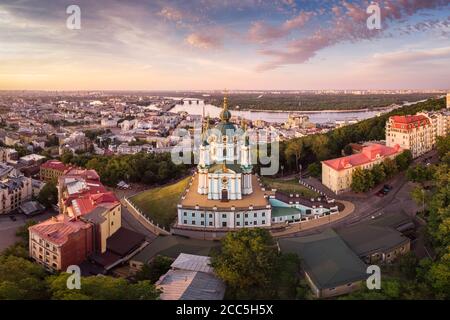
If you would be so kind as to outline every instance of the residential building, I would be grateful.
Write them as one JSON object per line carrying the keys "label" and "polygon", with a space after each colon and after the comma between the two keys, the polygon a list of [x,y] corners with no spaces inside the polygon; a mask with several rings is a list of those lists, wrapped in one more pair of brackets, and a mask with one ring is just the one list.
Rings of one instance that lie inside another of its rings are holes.
{"label": "residential building", "polygon": [[0,214],[5,214],[9,213],[14,210],[18,209],[21,204],[32,199],[32,187],[31,178],[26,177],[22,175],[18,174],[16,170],[12,170],[8,176],[0,181]]}
{"label": "residential building", "polygon": [[439,137],[444,137],[450,133],[450,111],[446,110],[439,110],[441,111],[423,112],[417,113],[417,115],[422,115],[429,119],[433,129],[432,132],[432,141],[431,143],[433,147],[436,145],[437,139]]}
{"label": "residential building", "polygon": [[178,257],[172,264],[170,270],[165,274],[155,283],[156,287],[162,290],[160,297],[161,300],[222,300],[225,293],[225,284],[214,274],[214,270],[210,265],[210,257],[181,253]]}
{"label": "residential building", "polygon": [[318,298],[326,298],[349,293],[361,288],[364,280],[367,279],[366,266],[333,229],[328,229],[322,233],[309,236],[293,238],[279,239],[278,244],[281,251],[287,253],[294,253],[298,255],[302,262],[302,268],[308,284],[313,292],[314,296]]}
{"label": "residential building", "polygon": [[331,190],[337,194],[349,190],[351,186],[353,173],[357,168],[364,169],[371,169],[376,164],[378,164],[389,158],[393,159],[404,151],[397,145],[392,146],[392,147],[379,144],[372,144],[362,148],[360,153],[334,159],[322,161],[322,183]]}
{"label": "residential building", "polygon": [[450,93],[447,93],[446,98],[446,108],[449,109],[450,109]]}
{"label": "residential building", "polygon": [[[64,172],[66,173],[58,178],[58,194],[60,214],[57,218],[50,219],[30,228],[30,236],[34,234],[36,238],[30,238],[30,253],[31,257],[51,270],[63,270],[67,264],[77,264],[82,262],[89,256],[93,256],[106,264],[111,263],[111,257],[120,258],[116,253],[109,254],[109,260],[101,256],[106,253],[108,248],[108,242],[120,229],[122,237],[127,237],[131,234],[121,227],[121,204],[114,194],[106,189],[100,181],[99,177],[95,170],[88,170],[72,168]],[[40,251],[33,252],[38,246],[40,239],[54,248],[49,254],[55,253],[55,259],[50,259]],[[114,243],[126,243],[123,238],[114,240]],[[129,248],[133,248],[137,245],[133,242]]]}
{"label": "residential building", "polygon": [[45,181],[58,180],[66,171],[70,169],[71,168],[60,161],[56,160],[48,160],[47,162],[43,163],[40,167],[40,179]]}
{"label": "residential building", "polygon": [[435,141],[435,131],[430,119],[423,115],[408,115],[404,116],[394,116],[390,117],[386,125],[386,146],[391,147],[398,145],[404,149],[408,149],[411,151],[413,158],[418,157],[423,154],[430,151],[433,147],[433,141]]}
{"label": "residential building", "polygon": [[0,162],[4,162],[17,161],[19,157],[18,158],[18,153],[15,149],[9,148],[0,148]]}
{"label": "residential building", "polygon": [[95,225],[96,247],[99,248],[99,252],[104,253],[107,248],[107,239],[112,236],[115,232],[121,228],[121,205],[114,193],[107,190],[100,181],[99,177],[95,170],[70,169],[58,181],[58,186],[60,213],[64,214],[70,217],[79,218],[87,222]]}
{"label": "residential building", "polygon": [[62,270],[66,270],[68,266],[81,264],[94,250],[93,243],[93,230],[92,226],[78,219],[69,217],[65,215],[59,215],[29,228],[29,247],[30,257],[38,263],[42,265],[47,269],[53,271]]}

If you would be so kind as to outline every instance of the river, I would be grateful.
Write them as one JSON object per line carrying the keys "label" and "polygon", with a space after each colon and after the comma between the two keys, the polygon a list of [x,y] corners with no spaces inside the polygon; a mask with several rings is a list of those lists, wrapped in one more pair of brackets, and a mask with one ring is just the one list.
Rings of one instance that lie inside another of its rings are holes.
{"label": "river", "polygon": [[[283,123],[287,120],[290,113],[301,114],[307,115],[311,122],[318,124],[333,123],[337,121],[356,120],[362,120],[374,117],[380,114],[386,113],[401,106],[397,105],[376,110],[334,111],[299,111],[295,112],[287,111],[243,111],[231,110],[232,115],[241,117],[250,120],[262,120],[273,123]],[[199,100],[199,104],[196,99],[186,99],[185,97],[183,102],[174,106],[170,111],[175,113],[184,111],[192,115],[202,115],[203,112],[211,117],[219,117],[222,108],[209,104],[205,104],[203,100]],[[412,102],[404,102],[403,105],[409,105],[424,101],[423,99],[422,101]],[[192,100],[191,104],[188,102]]]}

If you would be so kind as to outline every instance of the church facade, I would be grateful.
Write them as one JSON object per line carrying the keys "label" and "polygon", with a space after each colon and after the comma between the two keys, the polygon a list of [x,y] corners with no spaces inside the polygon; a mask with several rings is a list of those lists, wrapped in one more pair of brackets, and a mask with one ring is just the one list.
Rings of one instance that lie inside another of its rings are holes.
{"label": "church facade", "polygon": [[261,188],[258,179],[253,173],[251,150],[244,122],[239,128],[231,122],[231,113],[228,109],[228,102],[225,96],[219,123],[213,128],[209,129],[209,118],[204,124],[202,132],[202,140],[199,150],[199,161],[196,172],[190,185],[178,205],[178,227],[183,227],[209,229],[232,229],[246,227],[267,227],[271,225],[271,207],[265,190]]}

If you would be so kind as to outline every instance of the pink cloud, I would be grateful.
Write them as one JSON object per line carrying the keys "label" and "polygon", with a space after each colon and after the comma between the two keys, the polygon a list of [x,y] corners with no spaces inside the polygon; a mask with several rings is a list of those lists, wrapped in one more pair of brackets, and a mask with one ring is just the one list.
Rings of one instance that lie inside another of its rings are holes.
{"label": "pink cloud", "polygon": [[334,15],[333,21],[327,29],[321,28],[315,31],[312,36],[305,37],[288,43],[284,50],[278,50],[268,49],[259,51],[272,59],[258,66],[256,71],[264,71],[274,69],[286,65],[304,63],[316,55],[319,51],[336,44],[347,41],[358,41],[372,39],[381,36],[383,31],[388,29],[390,22],[397,21],[414,14],[423,9],[432,9],[448,5],[448,0],[385,0],[380,3],[381,12],[383,21],[383,30],[369,30],[366,25],[366,20],[368,16],[366,12],[367,4],[359,6],[342,0],[341,6],[336,6],[331,9]]}
{"label": "pink cloud", "polygon": [[185,39],[186,43],[193,47],[203,49],[213,49],[220,48],[222,45],[222,37],[224,37],[220,34],[204,33],[191,33]]}
{"label": "pink cloud", "polygon": [[248,33],[248,37],[251,41],[259,43],[266,43],[278,39],[283,38],[294,30],[303,27],[310,19],[313,13],[309,12],[302,12],[293,18],[284,22],[281,26],[273,26],[263,22],[259,21],[253,23]]}

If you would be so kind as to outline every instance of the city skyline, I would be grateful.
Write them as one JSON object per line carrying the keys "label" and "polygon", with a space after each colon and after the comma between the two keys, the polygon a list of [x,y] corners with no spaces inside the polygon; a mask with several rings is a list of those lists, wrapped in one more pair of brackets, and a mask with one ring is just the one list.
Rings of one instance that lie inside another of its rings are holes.
{"label": "city skyline", "polygon": [[[206,0],[184,3],[180,1],[95,1],[39,1],[39,5],[25,0],[20,2],[7,0],[0,4],[0,90],[220,90],[224,88],[241,90],[400,89],[449,89],[448,70],[450,56],[448,0],[378,1],[381,11],[381,30],[369,30],[366,26],[368,1],[301,1],[287,0],[269,1],[255,0],[218,2]],[[74,3],[81,8],[81,30],[68,30],[66,8]]]}

